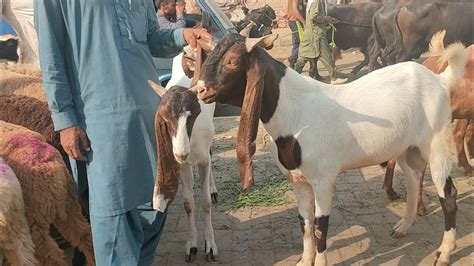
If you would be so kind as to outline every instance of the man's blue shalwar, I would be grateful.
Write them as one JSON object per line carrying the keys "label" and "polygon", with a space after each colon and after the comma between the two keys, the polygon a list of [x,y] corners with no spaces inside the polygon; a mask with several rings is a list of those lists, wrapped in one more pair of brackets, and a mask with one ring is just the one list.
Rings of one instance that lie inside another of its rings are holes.
{"label": "man's blue shalwar", "polygon": [[85,130],[91,144],[91,150],[88,154],[87,170],[92,231],[97,265],[144,265],[151,264],[166,214],[156,212],[144,204],[151,201],[156,170],[156,148],[153,121],[160,98],[149,88],[147,80],[158,80],[152,57],[170,57],[178,53],[185,44],[183,30],[159,31],[151,0],[35,0],[35,21],[38,34],[42,74],[49,105],[56,131],[77,125]]}

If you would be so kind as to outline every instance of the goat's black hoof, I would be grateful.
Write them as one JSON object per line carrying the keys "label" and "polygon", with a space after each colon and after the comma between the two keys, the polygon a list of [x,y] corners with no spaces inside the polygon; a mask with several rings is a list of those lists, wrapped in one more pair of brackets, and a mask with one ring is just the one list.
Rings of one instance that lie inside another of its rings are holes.
{"label": "goat's black hoof", "polygon": [[196,256],[197,252],[197,247],[193,247],[190,249],[190,253],[186,256],[186,262],[193,262]]}
{"label": "goat's black hoof", "polygon": [[211,199],[213,204],[216,204],[218,201],[218,193],[216,192],[212,193],[211,194]]}
{"label": "goat's black hoof", "polygon": [[208,263],[216,262],[216,257],[213,253],[212,247],[207,255],[206,253],[206,259]]}
{"label": "goat's black hoof", "polygon": [[392,189],[387,189],[386,191],[387,197],[388,197],[390,201],[392,201],[396,200],[400,198],[398,194]]}

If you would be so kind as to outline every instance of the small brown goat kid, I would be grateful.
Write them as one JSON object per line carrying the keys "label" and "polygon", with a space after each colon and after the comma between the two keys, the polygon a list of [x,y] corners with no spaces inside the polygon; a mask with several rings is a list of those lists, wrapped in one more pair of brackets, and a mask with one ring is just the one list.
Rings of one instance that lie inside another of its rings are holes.
{"label": "small brown goat kid", "polygon": [[[463,167],[466,176],[474,176],[473,167],[469,164],[464,147],[464,143],[466,139],[469,156],[474,156],[474,137],[472,132],[474,129],[474,77],[472,73],[474,73],[474,44],[465,49],[467,49],[469,57],[466,67],[464,78],[458,89],[454,90],[451,96],[451,102],[452,118],[456,119],[454,129],[454,139],[458,161],[458,166]],[[443,42],[446,31],[441,31],[433,36],[430,45],[430,52],[429,57],[422,63],[429,69],[436,73],[441,73],[447,68],[447,63],[440,65],[439,62],[442,54],[445,49]],[[399,197],[392,187],[394,170],[396,163],[393,159],[388,162],[386,172],[383,188],[391,201]],[[423,202],[422,193],[424,170],[420,182],[420,186],[418,208],[418,215],[426,215],[426,208]]]}
{"label": "small brown goat kid", "polygon": [[215,261],[218,251],[214,236],[214,230],[212,226],[212,202],[217,202],[217,194],[212,173],[210,149],[214,133],[214,126],[212,122],[213,107],[207,106],[198,100],[195,94],[185,87],[179,86],[172,86],[167,90],[150,81],[150,86],[160,95],[161,101],[156,113],[155,120],[156,137],[158,148],[157,152],[158,156],[157,173],[153,202],[153,209],[164,212],[173,200],[177,192],[179,182],[183,185],[184,208],[186,212],[188,223],[188,235],[185,249],[187,262],[191,262],[196,258],[198,237],[195,219],[196,209],[193,190],[194,179],[193,166],[197,166],[201,182],[201,204],[204,221],[204,229],[205,251],[208,262]]}
{"label": "small brown goat kid", "polygon": [[67,265],[63,258],[63,253],[49,233],[50,225],[54,225],[66,240],[83,252],[89,265],[95,265],[92,247],[92,238],[90,226],[82,214],[73,180],[64,163],[59,152],[46,142],[43,136],[37,133],[16,125],[0,121],[0,155],[13,170],[17,176],[22,188],[26,212],[26,217],[29,224],[33,242],[36,247],[35,256],[41,265]]}

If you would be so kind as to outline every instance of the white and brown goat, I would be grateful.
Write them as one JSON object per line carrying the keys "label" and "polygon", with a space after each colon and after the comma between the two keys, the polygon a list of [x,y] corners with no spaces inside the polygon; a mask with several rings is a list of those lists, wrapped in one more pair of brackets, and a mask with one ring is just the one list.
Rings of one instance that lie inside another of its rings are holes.
{"label": "white and brown goat", "polygon": [[275,36],[266,36],[255,40],[232,34],[224,38],[208,56],[204,62],[199,80],[193,88],[198,94],[198,98],[207,103],[218,101],[242,107],[241,117],[237,140],[237,156],[243,189],[248,189],[253,183],[252,157],[256,147],[255,142],[259,118],[277,146],[275,156],[290,178],[298,201],[298,209],[304,223],[304,252],[299,265],[327,265],[326,239],[336,177],[340,171],[378,164],[396,157],[405,175],[408,194],[405,216],[394,226],[392,236],[399,237],[406,235],[408,228],[415,222],[419,175],[425,164],[429,163],[445,217],[444,237],[437,254],[437,263],[444,264],[449,262],[450,254],[455,248],[456,189],[450,177],[452,137],[450,101],[450,89],[454,89],[462,79],[466,58],[465,50],[462,46],[443,54],[449,66],[441,75],[435,74],[419,64],[412,62],[401,63],[378,70],[350,83],[336,86],[322,83],[297,73],[274,59],[259,46],[267,47],[273,43]]}
{"label": "white and brown goat", "polygon": [[195,203],[193,194],[194,180],[192,167],[197,165],[201,181],[201,202],[205,225],[204,231],[205,251],[208,261],[215,261],[218,251],[215,243],[211,217],[212,203],[217,201],[217,193],[212,174],[210,148],[214,134],[214,126],[212,121],[213,113],[203,102],[198,101],[197,96],[187,88],[180,86],[173,86],[167,90],[150,81],[150,85],[162,98],[155,117],[156,138],[158,146],[158,161],[157,178],[153,198],[153,208],[159,211],[164,212],[176,195],[180,178],[183,186],[184,206],[188,219],[189,233],[186,245],[186,261],[191,262],[197,253],[197,231],[195,221]]}

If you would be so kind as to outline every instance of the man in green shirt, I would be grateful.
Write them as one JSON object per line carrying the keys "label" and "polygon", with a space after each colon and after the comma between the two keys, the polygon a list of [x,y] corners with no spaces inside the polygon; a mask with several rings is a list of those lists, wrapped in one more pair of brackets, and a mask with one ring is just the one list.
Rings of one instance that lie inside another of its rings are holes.
{"label": "man in green shirt", "polygon": [[334,24],[338,22],[334,17],[327,16],[327,4],[325,0],[317,0],[312,3],[310,7],[309,13],[306,19],[305,30],[303,38],[300,44],[299,50],[298,59],[295,65],[295,70],[299,73],[301,73],[304,66],[310,59],[319,58],[329,73],[331,80],[331,84],[341,84],[347,81],[346,79],[337,78],[336,68],[329,45],[327,37],[328,24]]}

